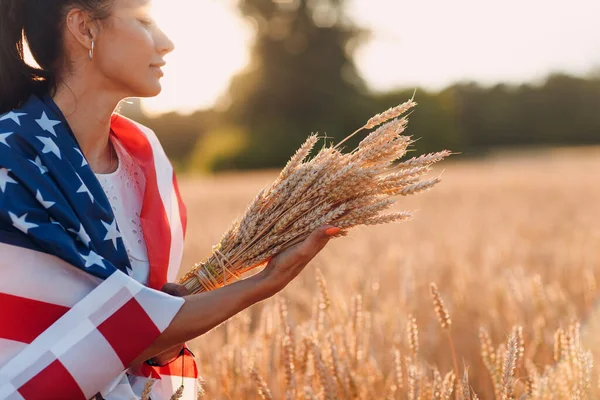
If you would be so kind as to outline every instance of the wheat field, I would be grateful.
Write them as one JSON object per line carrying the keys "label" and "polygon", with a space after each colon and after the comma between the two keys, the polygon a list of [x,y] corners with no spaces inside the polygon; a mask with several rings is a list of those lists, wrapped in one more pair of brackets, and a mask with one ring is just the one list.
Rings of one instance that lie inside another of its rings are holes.
{"label": "wheat field", "polygon": [[[524,153],[505,153],[479,160],[461,161],[458,155],[434,168],[444,179],[434,190],[399,201],[393,211],[416,210],[413,220],[397,224],[353,229],[347,237],[334,239],[285,290],[273,298],[256,305],[190,343],[204,380],[204,399],[450,399],[536,398],[542,399],[599,398],[599,372],[592,365],[600,359],[600,311],[595,308],[600,259],[600,148],[554,149]],[[278,170],[252,173],[180,178],[180,187],[188,209],[189,220],[183,268],[206,258],[232,220],[241,215],[258,190],[275,179]],[[435,307],[429,288],[435,282],[451,323],[445,330],[438,316],[446,311]]]}

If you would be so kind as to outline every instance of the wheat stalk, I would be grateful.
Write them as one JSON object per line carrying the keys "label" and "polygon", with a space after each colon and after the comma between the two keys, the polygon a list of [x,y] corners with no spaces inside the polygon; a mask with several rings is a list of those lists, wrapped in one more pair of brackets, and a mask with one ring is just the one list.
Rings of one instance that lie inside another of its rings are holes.
{"label": "wheat stalk", "polygon": [[172,396],[170,399],[171,400],[180,400],[183,395],[184,387],[182,384]]}
{"label": "wheat stalk", "polygon": [[273,400],[272,394],[268,387],[266,383],[255,367],[250,368],[250,374],[256,385],[259,394],[263,400]]}
{"label": "wheat stalk", "polygon": [[451,319],[449,313],[439,292],[438,288],[436,284],[432,282],[430,285],[430,291],[434,306],[434,308],[441,326],[447,335],[452,357],[455,377],[459,378],[457,358],[453,340],[450,331],[451,323]]}
{"label": "wheat stalk", "polygon": [[294,353],[290,336],[286,334],[283,339],[282,348],[283,354],[283,358],[285,374],[286,394],[286,398],[294,398],[296,393],[295,371],[294,364]]}
{"label": "wheat stalk", "polygon": [[419,338],[418,327],[416,323],[416,319],[411,313],[408,318],[407,326],[406,331],[407,329],[407,336],[410,352],[411,350],[411,356],[413,359],[417,359],[419,346]]}
{"label": "wheat stalk", "polygon": [[232,223],[228,231],[223,234],[218,244],[214,246],[212,255],[192,268],[180,281],[192,293],[207,291],[220,287],[240,278],[245,272],[261,266],[272,257],[307,238],[312,231],[323,225],[333,225],[342,229],[335,237],[346,236],[350,228],[399,222],[409,219],[411,215],[408,211],[383,213],[397,201],[392,197],[413,195],[430,189],[440,182],[439,178],[427,179],[423,176],[430,171],[430,166],[451,154],[447,151],[429,154],[404,161],[394,166],[394,162],[403,158],[413,140],[404,134],[408,121],[407,117],[398,118],[417,104],[412,99],[373,117],[359,130],[377,128],[364,138],[352,152],[344,154],[339,148],[351,135],[334,147],[325,146],[310,160],[309,155],[320,139],[313,133],[290,159],[277,178],[270,186],[262,189],[246,209],[242,217]]}
{"label": "wheat stalk", "polygon": [[149,378],[146,382],[142,391],[141,396],[141,400],[148,400],[150,399],[150,395],[153,386],[157,379]]}
{"label": "wheat stalk", "polygon": [[515,398],[514,393],[514,375],[518,354],[518,350],[517,337],[511,334],[508,340],[506,352],[504,356],[504,361],[502,369],[502,400],[511,400]]}
{"label": "wheat stalk", "polygon": [[469,382],[468,370],[465,365],[464,369],[463,376],[462,382],[461,380],[462,398],[464,400],[471,400],[471,394]]}

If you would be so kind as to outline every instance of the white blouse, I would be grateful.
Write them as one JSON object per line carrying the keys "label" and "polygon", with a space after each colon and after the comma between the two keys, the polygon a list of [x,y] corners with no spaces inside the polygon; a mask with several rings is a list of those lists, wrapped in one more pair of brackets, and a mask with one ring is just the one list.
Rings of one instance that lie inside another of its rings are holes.
{"label": "white blouse", "polygon": [[115,172],[107,174],[95,174],[106,194],[110,203],[126,248],[132,268],[128,275],[146,286],[149,280],[149,264],[146,245],[144,240],[140,218],[145,184],[145,180],[141,169],[118,140],[111,135],[112,142],[118,158],[118,166]]}

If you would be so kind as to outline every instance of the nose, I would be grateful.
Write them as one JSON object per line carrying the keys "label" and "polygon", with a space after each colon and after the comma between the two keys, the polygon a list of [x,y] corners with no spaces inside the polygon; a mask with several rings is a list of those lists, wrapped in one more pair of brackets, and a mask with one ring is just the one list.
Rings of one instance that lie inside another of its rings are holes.
{"label": "nose", "polygon": [[158,53],[163,56],[171,52],[175,49],[175,45],[172,41],[162,30],[158,29],[157,37],[155,42]]}

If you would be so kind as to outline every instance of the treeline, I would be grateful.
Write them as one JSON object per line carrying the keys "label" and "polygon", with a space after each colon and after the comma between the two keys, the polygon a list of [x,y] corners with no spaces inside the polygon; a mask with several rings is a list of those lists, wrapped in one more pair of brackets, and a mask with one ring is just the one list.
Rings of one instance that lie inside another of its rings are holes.
{"label": "treeline", "polygon": [[[415,97],[419,105],[411,115],[407,133],[419,139],[415,146],[416,154],[447,148],[467,154],[477,155],[498,147],[600,144],[600,78],[580,78],[559,74],[548,77],[542,84],[526,84],[518,86],[502,85],[483,87],[473,83],[457,84],[436,93],[418,89]],[[305,112],[291,119],[289,126],[284,119],[274,118],[271,110],[265,109],[261,116],[260,108],[253,107],[252,129],[237,122],[229,111],[200,111],[187,117],[173,113],[151,118],[141,115],[137,107],[125,106],[122,111],[157,131],[166,151],[179,170],[210,171],[275,167],[282,167],[310,132],[318,132],[337,143],[373,115],[410,98],[415,90],[412,89],[379,95],[363,95],[359,93],[345,99],[346,105],[319,105],[325,109]],[[348,148],[353,148],[363,135],[358,134],[354,141],[348,141]],[[291,122],[303,118],[301,127]]]}
{"label": "treeline", "polygon": [[[301,0],[286,2],[274,0],[237,0],[241,15],[250,20],[256,29],[249,66],[233,78],[227,91],[227,108],[223,111],[201,111],[189,116],[169,114],[153,119],[146,118],[133,109],[134,117],[153,128],[159,136],[168,154],[180,170],[213,171],[236,169],[281,168],[311,132],[317,132],[338,142],[365,123],[372,116],[405,101],[413,95],[414,88],[383,94],[371,94],[353,62],[356,50],[370,34],[347,18],[347,0]],[[416,101],[420,104],[410,117],[408,133],[418,139],[415,154],[434,151],[446,148],[465,154],[480,154],[499,146],[575,145],[600,143],[600,77],[586,79],[561,75],[552,75],[539,85],[481,87],[476,84],[457,84],[439,92],[416,91]],[[354,148],[363,135],[357,135],[347,142],[346,150]]]}

